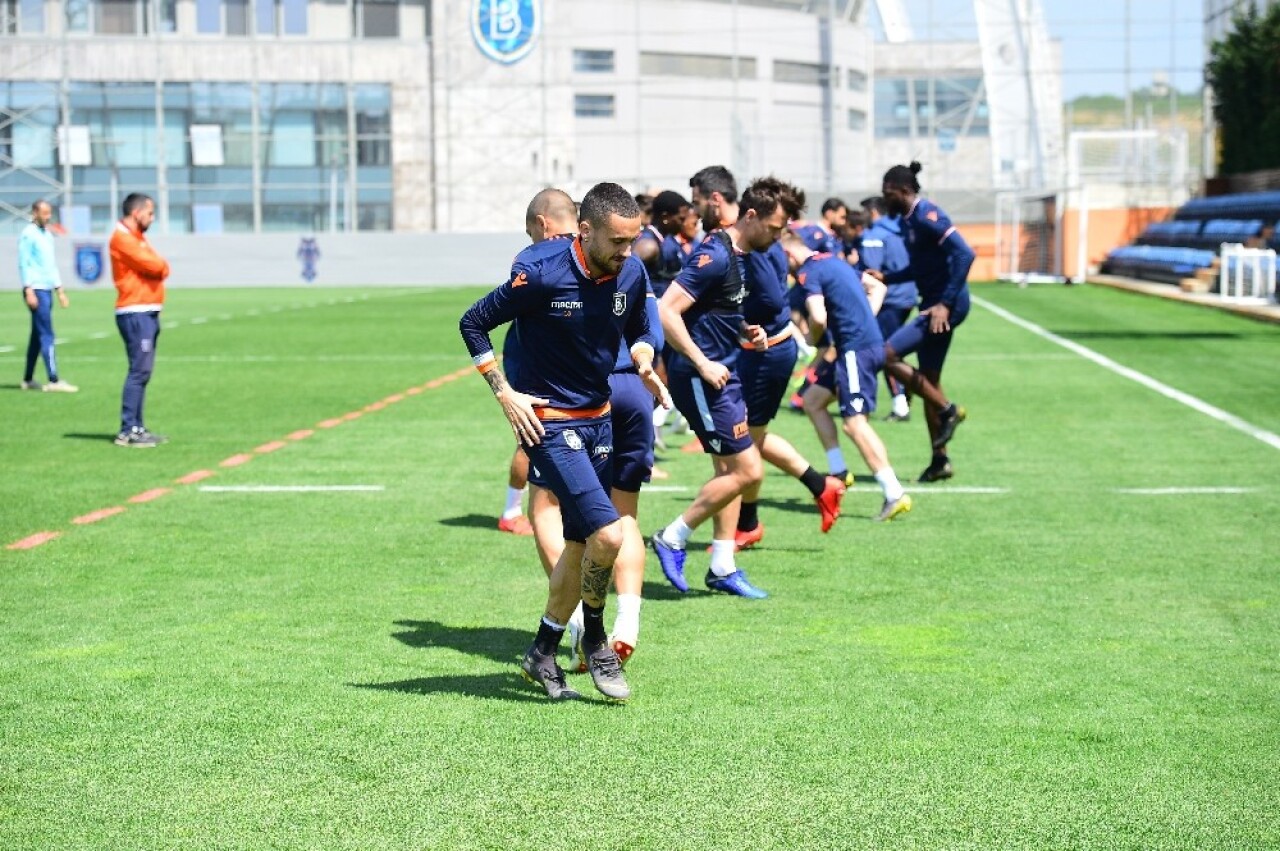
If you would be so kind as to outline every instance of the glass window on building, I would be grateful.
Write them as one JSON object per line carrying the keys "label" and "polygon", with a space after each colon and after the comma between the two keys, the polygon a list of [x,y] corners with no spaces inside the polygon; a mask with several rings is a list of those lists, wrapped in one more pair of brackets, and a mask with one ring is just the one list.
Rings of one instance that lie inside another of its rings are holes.
{"label": "glass window on building", "polygon": [[222,30],[221,0],[196,0],[197,32],[201,34],[220,34]]}
{"label": "glass window on building", "polygon": [[775,60],[773,64],[773,78],[775,82],[822,86],[826,84],[828,78],[826,66],[818,64]]}
{"label": "glass window on building", "polygon": [[145,25],[144,6],[137,0],[96,0],[96,18],[95,33],[111,35],[134,35],[148,32]]}
{"label": "glass window on building", "polygon": [[157,11],[157,28],[160,33],[175,33],[177,30],[177,4],[176,0],[160,0],[156,3]]}
{"label": "glass window on building", "polygon": [[353,10],[356,19],[354,29],[358,36],[366,38],[399,38],[399,3],[394,0],[355,0]]}
{"label": "glass window on building", "polygon": [[[640,55],[640,69],[642,75],[665,76],[681,76],[732,79],[734,75],[735,58],[731,56],[671,53],[643,51]],[[738,79],[755,79],[757,75],[756,59],[752,57],[738,56],[736,62]]]}
{"label": "glass window on building", "polygon": [[89,32],[90,27],[91,9],[89,0],[64,0],[64,12],[67,31],[73,33]]}
{"label": "glass window on building", "polygon": [[611,73],[615,71],[615,54],[613,50],[586,49],[573,49],[573,67],[575,72],[588,73]]}
{"label": "glass window on building", "polygon": [[847,119],[849,131],[865,131],[867,124],[867,115],[864,111],[856,109],[849,109]]}
{"label": "glass window on building", "polygon": [[864,92],[867,90],[868,76],[859,70],[849,69],[847,72],[847,85],[849,89],[853,91]]}
{"label": "glass window on building", "polygon": [[966,136],[985,136],[990,134],[984,85],[980,77],[938,77],[927,78],[878,78],[875,82],[875,135],[882,137],[925,136],[944,129]]}
{"label": "glass window on building", "polygon": [[276,35],[278,33],[277,26],[277,15],[276,0],[253,0],[255,16],[255,34],[262,36]]}
{"label": "glass window on building", "polygon": [[574,112],[576,117],[583,118],[610,118],[615,116],[615,96],[610,94],[574,94]]}
{"label": "glass window on building", "polygon": [[354,92],[357,156],[357,165],[362,166],[389,166],[391,162],[391,120],[390,85],[356,85]]}
{"label": "glass window on building", "polygon": [[282,5],[283,31],[285,35],[307,35],[307,0],[283,0]]}
{"label": "glass window on building", "polygon": [[39,34],[44,32],[44,5],[42,0],[0,0],[0,35],[27,34]]}
{"label": "glass window on building", "polygon": [[248,0],[224,0],[225,18],[225,34],[235,36],[246,36],[250,34],[249,23],[250,18]]}

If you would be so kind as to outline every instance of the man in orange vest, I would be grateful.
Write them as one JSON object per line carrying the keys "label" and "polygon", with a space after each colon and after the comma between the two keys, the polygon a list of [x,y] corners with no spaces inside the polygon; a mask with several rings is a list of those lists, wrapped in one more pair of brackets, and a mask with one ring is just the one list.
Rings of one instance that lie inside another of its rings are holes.
{"label": "man in orange vest", "polygon": [[155,219],[154,200],[146,195],[133,192],[125,198],[122,207],[123,217],[118,223],[109,243],[112,272],[118,295],[115,309],[117,325],[125,344],[129,368],[122,395],[121,428],[115,440],[116,445],[139,448],[153,447],[166,440],[147,430],[143,417],[145,394],[154,366],[156,342],[160,331],[160,316],[165,294],[164,282],[170,272],[169,264],[154,251],[143,235]]}

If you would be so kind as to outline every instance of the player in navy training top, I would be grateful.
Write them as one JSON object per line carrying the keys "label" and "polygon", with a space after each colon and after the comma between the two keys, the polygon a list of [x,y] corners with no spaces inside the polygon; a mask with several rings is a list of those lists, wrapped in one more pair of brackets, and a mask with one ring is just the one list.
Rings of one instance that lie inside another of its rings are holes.
{"label": "player in navy training top", "polygon": [[[667,391],[653,371],[654,342],[645,308],[646,276],[642,264],[630,258],[630,247],[640,229],[640,214],[634,199],[618,184],[602,183],[589,190],[582,203],[578,236],[552,256],[514,266],[509,281],[474,304],[463,316],[459,327],[476,366],[483,373],[536,470],[561,502],[566,544],[552,574],[546,610],[535,639],[521,663],[521,671],[554,699],[576,696],[554,659],[568,619],[580,599],[584,610],[583,648],[596,688],[613,700],[630,696],[617,654],[609,645],[603,624],[603,609],[613,565],[624,542],[624,526],[607,492],[611,484],[613,444],[609,413],[610,379],[622,339],[627,342],[640,378],[655,396],[670,405]],[[519,385],[510,385],[496,363],[488,331],[514,319],[522,350]]]}
{"label": "player in navy training top", "polygon": [[[744,345],[738,359],[737,371],[742,383],[747,406],[750,433],[764,460],[803,483],[809,490],[819,509],[821,531],[828,532],[838,515],[845,488],[844,483],[816,471],[794,446],[778,434],[770,432],[769,427],[788,391],[798,354],[787,290],[788,267],[787,254],[776,241],[766,251],[754,251],[744,256],[748,288],[743,310],[747,325],[763,327],[766,341],[758,346]],[[754,545],[763,538],[764,529],[758,518],[759,484],[743,490],[735,538],[738,549]],[[789,217],[798,217],[804,209],[804,192],[796,190],[785,205]]]}
{"label": "player in navy training top", "polygon": [[[875,409],[878,372],[884,364],[883,341],[873,308],[869,302],[858,274],[845,260],[830,254],[814,253],[793,236],[784,239],[784,246],[796,268],[796,277],[805,292],[811,335],[820,335],[829,329],[835,351],[835,385],[845,432],[852,440],[883,490],[884,502],[877,519],[884,521],[911,510],[911,498],[905,492],[890,464],[884,445],[868,420]],[[823,392],[822,388],[814,387],[809,392]]]}
{"label": "player in navy training top", "polygon": [[[535,490],[530,500],[529,517],[523,513],[522,504],[528,481],[529,461],[522,447],[518,441],[510,461],[506,504],[498,523],[499,530],[519,535],[533,535],[545,571],[549,574],[563,546],[558,507],[546,493]],[[525,230],[533,244],[522,250],[515,259],[514,263],[529,262],[564,249],[555,240],[571,240],[577,231],[577,208],[572,199],[562,190],[548,188],[536,193],[526,209]],[[512,325],[504,338],[502,364],[509,381],[516,382],[521,356],[518,334]],[[538,523],[538,515],[550,518],[550,522]]]}
{"label": "player in navy training top", "polygon": [[[919,196],[920,186],[916,176],[922,168],[917,161],[907,166],[893,166],[884,176],[882,190],[890,214],[902,216],[902,230],[910,261],[907,269],[880,275],[887,285],[914,278],[920,294],[919,315],[886,340],[886,369],[926,402],[926,412],[933,453],[931,462],[919,479],[926,482],[950,478],[954,472],[945,448],[966,415],[964,408],[950,403],[941,386],[941,374],[954,329],[963,322],[971,307],[966,278],[976,255],[940,208]],[[919,370],[912,367],[901,359],[912,352],[918,353]]]}
{"label": "player in navy training top", "polygon": [[655,295],[660,299],[669,282],[675,278],[685,259],[673,237],[679,233],[690,208],[690,203],[674,191],[665,190],[653,198],[650,223],[642,230],[633,247],[633,254],[645,264]]}
{"label": "player in navy training top", "polygon": [[[901,219],[888,215],[888,206],[882,197],[874,196],[863,200],[861,204],[870,221],[861,238],[858,267],[863,270],[878,270],[888,275],[909,268],[910,260],[901,233]],[[905,324],[919,297],[914,280],[908,279],[889,286],[877,318],[882,333],[886,340]],[[885,371],[885,380],[893,399],[891,413],[885,418],[889,421],[908,421],[910,412],[909,403],[902,383]]]}

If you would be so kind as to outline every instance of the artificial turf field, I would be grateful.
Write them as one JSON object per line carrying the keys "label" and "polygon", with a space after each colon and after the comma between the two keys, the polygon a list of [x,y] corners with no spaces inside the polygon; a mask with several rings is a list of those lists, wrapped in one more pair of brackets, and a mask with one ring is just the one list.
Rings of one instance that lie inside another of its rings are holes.
{"label": "artificial turf field", "polygon": [[[471,373],[456,319],[481,290],[171,290],[148,402],[148,425],[173,441],[146,452],[112,446],[125,362],[106,291],[72,291],[73,308],[54,312],[63,376],[83,388],[77,396],[18,392],[27,322],[16,297],[1,318],[0,389],[0,547],[57,532],[29,550],[0,549],[0,848],[586,848],[1263,848],[1280,846],[1280,450],[975,306],[954,344],[946,386],[971,414],[951,447],[958,476],[945,485],[913,486],[916,510],[892,525],[871,523],[881,498],[865,482],[845,499],[845,515],[826,537],[800,484],[771,472],[761,501],[766,541],[739,561],[772,597],[761,602],[669,590],[650,555],[640,645],[627,670],[635,695],[626,706],[597,701],[586,677],[573,677],[589,699],[553,705],[519,677],[515,663],[531,638],[546,592],[530,541],[496,532],[512,438],[484,383]],[[1280,432],[1280,329],[1196,307],[1094,288],[976,286],[974,295],[1270,432]],[[704,457],[665,452],[666,488],[640,500],[645,532],[671,519],[709,472]],[[907,424],[877,424],[900,476],[913,480],[929,459],[920,414]],[[821,467],[822,455],[805,419],[784,413],[775,426]],[[258,492],[206,490],[253,486],[366,486],[377,490]],[[700,578],[708,559],[691,549],[689,575]],[[1126,493],[1164,488],[1226,489],[1207,493]]]}

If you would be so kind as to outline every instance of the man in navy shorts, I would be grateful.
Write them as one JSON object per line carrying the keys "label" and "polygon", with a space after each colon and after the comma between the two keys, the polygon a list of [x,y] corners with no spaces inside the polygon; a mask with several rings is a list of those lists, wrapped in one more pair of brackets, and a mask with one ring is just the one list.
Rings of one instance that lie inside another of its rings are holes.
{"label": "man in navy shorts", "polygon": [[[554,659],[569,617],[580,600],[584,609],[583,648],[595,687],[608,698],[624,701],[631,695],[617,654],[608,643],[602,613],[614,564],[624,541],[624,525],[610,497],[614,455],[609,382],[624,338],[640,379],[655,397],[670,405],[669,395],[653,370],[654,343],[645,306],[648,280],[642,264],[630,257],[631,245],[641,228],[639,209],[633,197],[617,184],[603,183],[592,188],[582,200],[578,237],[564,244],[564,250],[533,262],[514,264],[509,280],[473,305],[461,318],[460,330],[478,370],[484,375],[540,480],[559,498],[566,545],[551,575],[547,605],[534,640],[519,666],[525,678],[542,686],[551,699],[578,698]],[[517,387],[508,383],[495,358],[488,332],[513,320],[524,352]]]}

